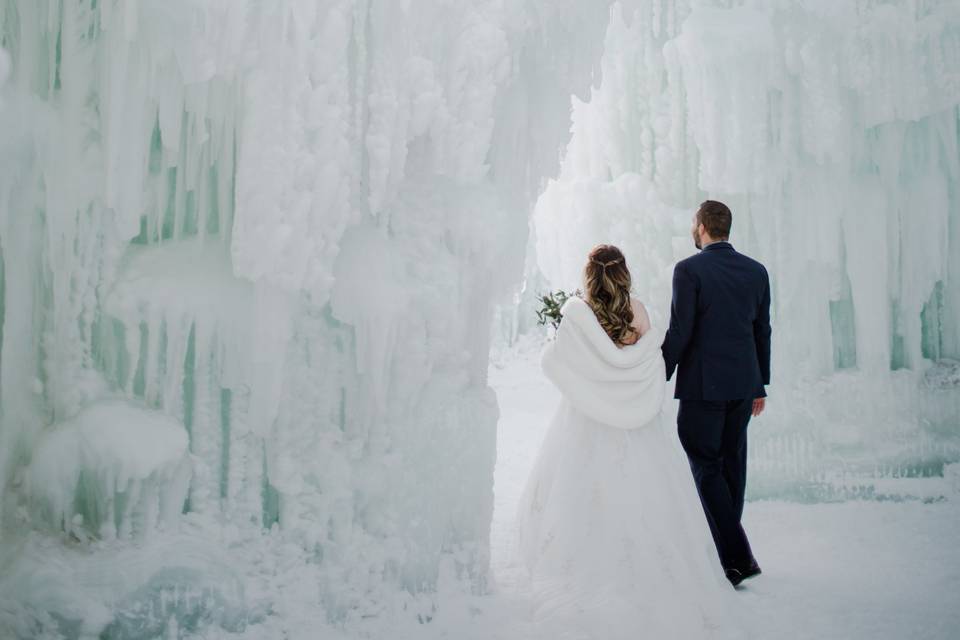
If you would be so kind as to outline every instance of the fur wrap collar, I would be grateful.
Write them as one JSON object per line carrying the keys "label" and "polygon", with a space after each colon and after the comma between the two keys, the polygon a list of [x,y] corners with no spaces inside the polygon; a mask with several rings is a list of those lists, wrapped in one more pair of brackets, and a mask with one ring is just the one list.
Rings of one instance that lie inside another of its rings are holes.
{"label": "fur wrap collar", "polygon": [[593,311],[584,300],[575,297],[568,300],[561,309],[563,317],[555,338],[543,349],[541,365],[544,372],[576,410],[597,422],[623,429],[635,429],[648,425],[659,413],[663,403],[665,387],[665,367],[661,352],[662,333],[651,329],[634,344],[618,348],[602,328]]}

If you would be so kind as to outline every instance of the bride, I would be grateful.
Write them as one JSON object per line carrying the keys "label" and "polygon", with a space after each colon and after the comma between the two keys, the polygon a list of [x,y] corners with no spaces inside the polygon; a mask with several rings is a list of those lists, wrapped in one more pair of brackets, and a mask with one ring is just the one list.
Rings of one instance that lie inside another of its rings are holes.
{"label": "bride", "polygon": [[536,619],[548,638],[704,638],[730,634],[733,589],[724,575],[688,466],[660,415],[666,387],[660,333],[652,329],[644,305],[630,296],[631,278],[623,255],[615,246],[599,245],[592,250],[585,268],[583,298],[570,298],[562,308],[563,317],[556,336],[542,354],[542,369],[563,395],[521,500],[518,520],[520,553],[532,576],[537,606]]}

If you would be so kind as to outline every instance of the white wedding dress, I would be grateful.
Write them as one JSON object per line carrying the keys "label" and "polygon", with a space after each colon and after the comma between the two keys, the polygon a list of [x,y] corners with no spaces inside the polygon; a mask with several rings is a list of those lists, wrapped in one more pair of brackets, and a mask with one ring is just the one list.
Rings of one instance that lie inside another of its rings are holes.
{"label": "white wedding dress", "polygon": [[744,637],[732,613],[737,604],[733,589],[725,578],[686,461],[661,413],[665,387],[664,366],[660,349],[662,335],[649,329],[636,344],[618,348],[603,330],[588,304],[574,297],[562,307],[563,319],[555,338],[544,350],[541,367],[563,395],[521,500],[518,520],[520,553],[531,574],[536,605],[535,618],[541,637],[605,639]]}

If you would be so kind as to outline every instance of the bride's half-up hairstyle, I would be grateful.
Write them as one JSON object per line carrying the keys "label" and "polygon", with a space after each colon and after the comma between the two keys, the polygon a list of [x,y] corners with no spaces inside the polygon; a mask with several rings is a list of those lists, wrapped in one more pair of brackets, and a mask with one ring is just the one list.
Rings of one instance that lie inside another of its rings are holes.
{"label": "bride's half-up hairstyle", "polygon": [[635,320],[630,296],[631,276],[622,253],[616,246],[603,244],[595,246],[590,253],[584,272],[584,299],[594,312],[600,324],[613,342],[619,346],[630,344],[638,337],[636,330],[630,325]]}

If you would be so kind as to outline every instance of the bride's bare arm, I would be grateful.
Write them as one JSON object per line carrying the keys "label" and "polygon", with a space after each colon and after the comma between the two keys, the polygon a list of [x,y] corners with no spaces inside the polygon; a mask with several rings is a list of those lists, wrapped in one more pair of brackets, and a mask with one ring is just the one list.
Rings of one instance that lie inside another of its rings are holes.
{"label": "bride's bare arm", "polygon": [[632,298],[631,301],[634,313],[634,318],[631,326],[636,329],[639,335],[642,336],[649,330],[651,326],[648,314],[644,306],[639,300]]}

